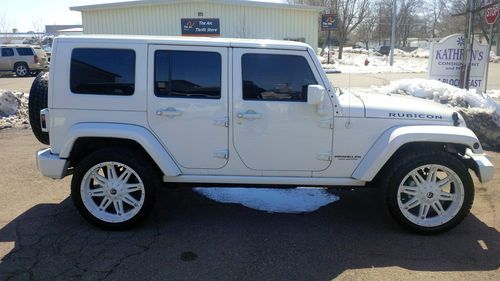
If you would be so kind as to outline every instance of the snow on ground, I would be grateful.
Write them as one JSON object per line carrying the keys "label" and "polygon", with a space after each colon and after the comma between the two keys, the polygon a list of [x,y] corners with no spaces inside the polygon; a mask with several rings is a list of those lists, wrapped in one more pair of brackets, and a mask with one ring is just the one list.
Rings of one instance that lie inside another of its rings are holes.
{"label": "snow on ground", "polygon": [[0,89],[0,130],[2,129],[14,127],[20,128],[24,128],[28,127],[28,94],[20,92],[14,92]]}
{"label": "snow on ground", "polygon": [[[338,70],[344,73],[385,73],[389,72],[394,73],[414,73],[425,72],[427,71],[428,59],[416,57],[410,57],[396,56],[394,65],[390,67],[389,56],[378,56],[373,53],[369,54],[343,53],[343,59],[339,60],[336,56],[332,57],[333,64],[326,64],[327,60],[325,56],[319,58],[325,70]],[[368,65],[365,65],[365,61],[368,61]]]}
{"label": "snow on ground", "polygon": [[[339,71],[343,73],[416,73],[427,72],[428,66],[429,50],[427,49],[419,48],[411,52],[406,52],[397,48],[395,51],[394,65],[390,67],[389,57],[380,54],[373,50],[359,49],[353,49],[349,47],[344,49],[343,54],[343,59],[337,59],[338,49],[331,57],[331,63],[327,65],[327,56],[326,52],[323,56],[318,56],[318,58],[322,64],[324,69],[328,71]],[[495,55],[495,54],[492,50],[490,60],[494,63],[500,63],[500,57]],[[365,65],[365,61],[369,61],[367,65]]]}
{"label": "snow on ground", "polygon": [[194,190],[200,194],[210,199],[223,203],[236,203],[254,209],[274,213],[295,213],[312,212],[339,199],[339,197],[329,193],[325,188],[305,188],[283,189],[261,188],[195,188]]}
{"label": "snow on ground", "polygon": [[392,81],[389,85],[380,87],[372,87],[373,92],[381,94],[397,94],[410,95],[419,98],[427,99],[456,108],[462,115],[466,121],[468,127],[475,132],[485,147],[496,149],[500,149],[500,103],[496,99],[500,98],[500,90],[490,90],[485,94],[479,93],[474,90],[467,90],[458,88],[441,82],[436,80],[422,79],[401,79],[403,80]]}

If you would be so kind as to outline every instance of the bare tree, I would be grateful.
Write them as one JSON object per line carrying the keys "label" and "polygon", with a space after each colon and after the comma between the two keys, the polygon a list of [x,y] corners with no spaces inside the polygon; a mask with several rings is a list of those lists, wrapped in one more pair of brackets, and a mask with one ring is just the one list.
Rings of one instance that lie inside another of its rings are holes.
{"label": "bare tree", "polygon": [[366,20],[362,22],[354,33],[354,37],[353,35],[354,40],[358,42],[362,42],[367,50],[369,49],[369,43],[372,41],[375,34],[375,30],[377,26],[378,18],[373,16],[371,17],[366,18]]}
{"label": "bare tree", "polygon": [[40,45],[42,44],[42,40],[45,32],[45,28],[43,24],[43,20],[42,18],[38,18],[33,21],[33,29],[35,36],[34,34],[34,39],[36,44]]}
{"label": "bare tree", "polygon": [[352,31],[356,29],[365,19],[369,15],[370,9],[370,2],[367,0],[337,0],[337,12],[339,19],[338,33],[339,47],[338,58],[342,60],[343,48],[348,38]]}
{"label": "bare tree", "polygon": [[0,33],[6,33],[10,31],[9,25],[6,18],[5,12],[4,11],[1,15],[0,13]]}
{"label": "bare tree", "polygon": [[[438,27],[442,22],[443,16],[447,11],[447,2],[449,1],[443,0],[428,0],[427,7],[424,7],[424,15],[430,25],[428,27],[430,30],[426,30],[426,33],[429,37],[434,38],[438,37]],[[427,29],[427,25],[426,28]]]}
{"label": "bare tree", "polygon": [[326,11],[337,14],[338,16],[338,28],[336,33],[339,46],[338,58],[341,59],[343,52],[343,48],[348,40],[348,36],[362,23],[369,14],[370,8],[370,0],[289,0],[290,3],[299,4],[315,5],[324,7]]}

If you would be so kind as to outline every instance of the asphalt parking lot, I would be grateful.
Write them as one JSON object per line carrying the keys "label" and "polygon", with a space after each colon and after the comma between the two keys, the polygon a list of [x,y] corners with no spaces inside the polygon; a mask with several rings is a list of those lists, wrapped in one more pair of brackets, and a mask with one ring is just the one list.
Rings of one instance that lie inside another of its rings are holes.
{"label": "asphalt parking lot", "polygon": [[69,178],[59,181],[44,178],[36,170],[33,152],[43,147],[32,135],[30,130],[0,130],[0,280],[332,280],[500,280],[500,196],[497,191],[500,184],[500,153],[489,153],[495,163],[497,175],[494,181],[483,185],[476,183],[476,198],[471,214],[455,229],[438,236],[424,236],[412,234],[400,229],[387,214],[383,206],[377,189],[369,189],[334,191],[341,199],[312,213],[302,214],[272,214],[258,211],[234,204],[220,204],[200,196],[188,189],[161,189],[153,214],[143,224],[128,232],[106,232],[91,226],[80,217],[69,198]]}

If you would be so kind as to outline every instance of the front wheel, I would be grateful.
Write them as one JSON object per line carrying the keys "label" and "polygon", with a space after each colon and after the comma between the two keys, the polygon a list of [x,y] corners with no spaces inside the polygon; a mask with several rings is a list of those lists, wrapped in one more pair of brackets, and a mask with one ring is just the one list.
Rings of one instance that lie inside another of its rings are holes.
{"label": "front wheel", "polygon": [[452,228],[462,221],[469,212],[474,198],[474,188],[472,179],[465,165],[456,157],[444,151],[436,151],[432,153],[414,153],[401,158],[387,173],[386,186],[386,199],[389,210],[392,215],[400,224],[409,229],[422,234],[431,234],[443,232]]}
{"label": "front wheel", "polygon": [[16,63],[14,71],[15,69],[16,76],[21,77],[25,77],[29,75],[30,75],[30,71],[28,66],[24,63]]}
{"label": "front wheel", "polygon": [[75,205],[85,219],[102,228],[114,230],[129,228],[142,220],[151,211],[155,197],[155,189],[160,183],[158,173],[150,161],[143,156],[131,150],[110,148],[99,150],[90,154],[80,162],[76,168],[72,181],[72,198]]}

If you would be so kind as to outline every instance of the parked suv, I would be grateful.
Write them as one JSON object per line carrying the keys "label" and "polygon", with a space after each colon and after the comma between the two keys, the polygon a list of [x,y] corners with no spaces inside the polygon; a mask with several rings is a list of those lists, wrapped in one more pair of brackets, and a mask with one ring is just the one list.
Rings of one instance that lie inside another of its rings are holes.
{"label": "parked suv", "polygon": [[0,45],[0,71],[7,72],[13,72],[20,77],[24,77],[38,74],[40,71],[48,69],[48,60],[44,51],[39,47],[24,45]]}
{"label": "parked suv", "polygon": [[152,207],[158,187],[175,183],[203,185],[231,184],[236,185],[375,187],[383,193],[388,207],[394,217],[401,225],[422,233],[434,233],[446,230],[458,224],[469,213],[474,197],[473,182],[468,170],[472,169],[483,183],[492,180],[494,169],[473,132],[467,128],[463,118],[451,108],[430,101],[385,95],[358,94],[333,88],[314,52],[307,44],[287,41],[128,36],[69,36],[55,39],[51,70],[47,92],[47,75],[38,77],[34,82],[30,96],[30,118],[35,135],[51,147],[37,152],[37,165],[43,175],[57,180],[72,174],[71,195],[77,208],[86,219],[101,227],[113,229],[127,228],[142,220]]}

